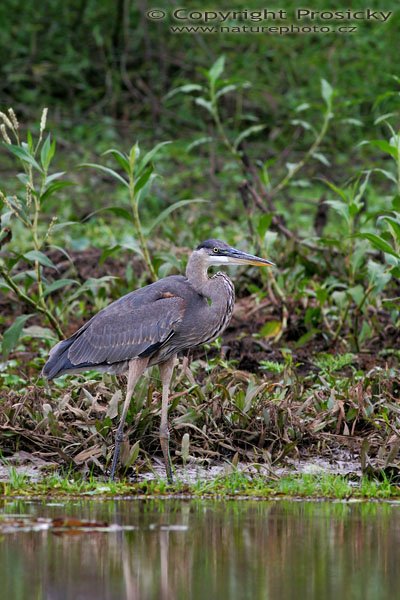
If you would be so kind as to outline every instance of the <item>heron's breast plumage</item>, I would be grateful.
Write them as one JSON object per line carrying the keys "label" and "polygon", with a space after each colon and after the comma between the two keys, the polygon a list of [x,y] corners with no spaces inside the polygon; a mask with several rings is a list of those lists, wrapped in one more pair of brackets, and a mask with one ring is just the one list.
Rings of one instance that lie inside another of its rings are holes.
{"label": "heron's breast plumage", "polygon": [[207,343],[212,341],[218,337],[227,327],[231,319],[233,313],[235,298],[235,293],[233,284],[227,275],[223,272],[219,272],[211,279],[218,280],[219,291],[218,300],[214,300],[210,308],[213,309],[213,304],[216,305],[213,321],[213,329],[210,330],[206,339],[201,342],[203,343]]}
{"label": "heron's breast plumage", "polygon": [[228,325],[231,319],[233,311],[235,298],[234,286],[231,281],[225,273],[219,272],[210,279],[210,296],[206,297],[199,294],[193,290],[186,298],[187,305],[183,319],[170,341],[171,346],[175,344],[179,351],[188,348],[210,342],[217,338],[225,329]]}

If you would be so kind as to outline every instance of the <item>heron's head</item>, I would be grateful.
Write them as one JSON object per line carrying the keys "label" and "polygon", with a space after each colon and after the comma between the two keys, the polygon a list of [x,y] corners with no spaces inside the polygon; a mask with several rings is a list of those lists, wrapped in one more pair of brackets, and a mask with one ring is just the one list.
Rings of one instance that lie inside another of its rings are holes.
{"label": "heron's head", "polygon": [[259,266],[276,266],[270,261],[242,251],[232,247],[222,241],[215,239],[210,239],[203,242],[196,248],[196,252],[202,253],[206,259],[207,265],[241,265],[245,264]]}

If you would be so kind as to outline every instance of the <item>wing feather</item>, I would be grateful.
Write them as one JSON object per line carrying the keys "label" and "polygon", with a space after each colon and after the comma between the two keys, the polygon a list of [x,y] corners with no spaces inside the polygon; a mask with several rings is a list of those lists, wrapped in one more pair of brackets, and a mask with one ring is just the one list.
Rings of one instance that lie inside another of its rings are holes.
{"label": "wing feather", "polygon": [[151,348],[155,349],[163,345],[173,334],[176,328],[183,319],[186,303],[184,299],[178,296],[171,297],[160,297],[138,306],[137,302],[133,304],[119,305],[119,310],[111,310],[105,309],[93,317],[89,323],[79,331],[68,351],[68,358],[74,365],[90,363],[95,364],[106,363],[110,364],[134,358],[145,354]]}

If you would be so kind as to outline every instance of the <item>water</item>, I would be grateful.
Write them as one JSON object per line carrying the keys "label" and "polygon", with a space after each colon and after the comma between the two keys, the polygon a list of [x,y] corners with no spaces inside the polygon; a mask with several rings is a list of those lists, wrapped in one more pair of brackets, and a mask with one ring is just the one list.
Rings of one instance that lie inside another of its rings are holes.
{"label": "water", "polygon": [[[11,600],[104,600],[191,600],[288,600],[392,600],[399,597],[400,571],[400,505],[365,503],[218,501],[149,500],[79,501],[56,504],[6,500],[0,503],[0,513],[9,515],[8,530],[0,525],[0,600]],[[54,530],[47,524],[36,524],[27,519],[23,529],[13,527],[17,514],[35,517],[71,517],[108,522],[112,527],[107,530]]]}

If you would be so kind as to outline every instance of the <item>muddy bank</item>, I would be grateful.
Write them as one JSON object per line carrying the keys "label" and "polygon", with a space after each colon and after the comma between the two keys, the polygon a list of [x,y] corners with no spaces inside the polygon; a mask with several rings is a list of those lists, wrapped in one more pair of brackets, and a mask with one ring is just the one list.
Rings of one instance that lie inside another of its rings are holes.
{"label": "muddy bank", "polygon": [[[268,478],[277,478],[288,475],[315,474],[353,475],[358,477],[362,475],[360,460],[349,452],[341,451],[337,458],[319,457],[304,459],[287,459],[284,465],[277,467],[269,467],[265,465],[252,463],[248,464],[241,462],[234,467],[228,462],[215,462],[206,466],[203,461],[193,461],[185,466],[175,465],[174,471],[176,480],[182,483],[192,484],[198,481],[210,481],[218,477],[231,474],[234,470],[252,476],[264,476]],[[8,466],[0,465],[0,481],[5,482],[10,481],[10,469],[14,470],[12,476],[20,476],[28,478],[33,482],[38,482],[48,475],[57,472],[57,464],[44,461],[31,456],[27,453],[19,452],[8,459]],[[165,478],[165,467],[159,459],[152,466],[152,470],[144,471],[134,477],[130,477],[128,481],[135,482],[148,481]]]}

